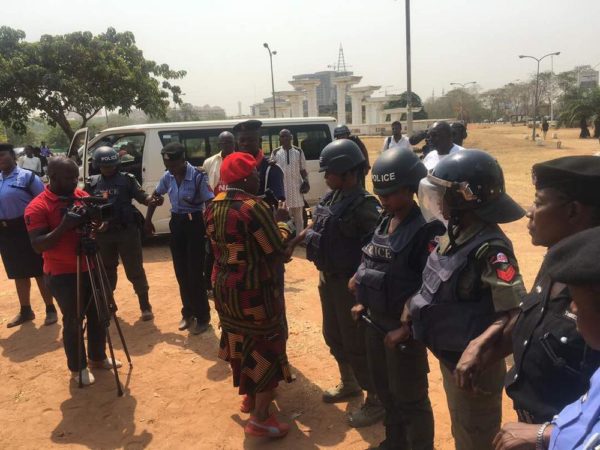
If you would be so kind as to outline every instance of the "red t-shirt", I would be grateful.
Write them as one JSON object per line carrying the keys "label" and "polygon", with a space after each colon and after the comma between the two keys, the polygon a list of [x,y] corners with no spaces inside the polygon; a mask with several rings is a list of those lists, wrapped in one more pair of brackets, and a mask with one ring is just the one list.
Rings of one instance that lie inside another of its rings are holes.
{"label": "red t-shirt", "polygon": [[[45,190],[32,200],[26,208],[24,216],[28,231],[43,229],[50,231],[58,227],[71,202],[61,199],[46,186]],[[77,254],[80,236],[75,228],[64,233],[55,246],[43,252],[44,268],[44,273],[54,275],[77,273]],[[89,195],[77,187],[72,195],[76,197],[85,197]],[[82,258],[82,269],[87,271],[87,266]]]}

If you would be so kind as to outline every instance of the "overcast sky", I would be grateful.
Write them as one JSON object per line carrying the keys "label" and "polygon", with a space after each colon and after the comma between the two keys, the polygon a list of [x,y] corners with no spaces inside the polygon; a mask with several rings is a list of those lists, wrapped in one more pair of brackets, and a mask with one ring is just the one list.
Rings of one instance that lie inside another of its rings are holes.
{"label": "overcast sky", "polygon": [[[406,86],[405,19],[404,0],[143,0],[62,1],[63,0],[2,1],[0,23],[25,31],[29,40],[37,40],[43,34],[62,34],[75,31],[88,30],[96,34],[111,26],[120,31],[132,31],[146,58],[189,72],[179,83],[185,94],[184,101],[199,105],[221,105],[230,114],[237,114],[237,102],[242,101],[242,112],[248,114],[249,105],[271,95],[268,55],[262,44],[267,41],[278,53],[274,58],[275,90],[289,90],[291,75],[325,70],[337,61],[339,43],[343,44],[346,60],[355,74],[363,76],[362,85],[380,85],[392,92],[403,92]],[[553,51],[562,51],[553,61],[556,73],[583,64],[600,65],[599,30],[600,0],[412,0],[412,68],[413,90],[423,98],[429,97],[434,89],[437,96],[453,82],[477,81],[483,89],[495,88],[514,80],[527,78],[536,69],[534,60],[519,60],[517,54],[540,56]],[[542,70],[550,70],[549,58],[542,63]]]}

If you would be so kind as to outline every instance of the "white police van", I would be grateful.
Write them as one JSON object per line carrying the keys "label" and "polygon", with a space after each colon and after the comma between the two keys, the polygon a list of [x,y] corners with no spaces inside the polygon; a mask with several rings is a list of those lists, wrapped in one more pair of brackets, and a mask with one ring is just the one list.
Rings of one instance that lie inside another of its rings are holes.
{"label": "white police van", "polygon": [[[165,170],[160,151],[169,142],[179,142],[185,146],[188,160],[195,166],[201,166],[206,158],[218,152],[217,145],[218,135],[223,131],[231,131],[234,126],[243,119],[233,120],[161,123],[133,125],[106,129],[88,141],[88,128],[79,129],[74,136],[68,151],[68,156],[77,161],[80,166],[80,184],[91,173],[91,158],[95,149],[108,144],[118,151],[125,144],[129,155],[128,160],[122,159],[121,170],[133,173],[147,193],[152,193]],[[262,119],[262,148],[267,157],[279,144],[279,133],[281,129],[289,129],[293,136],[293,144],[303,150],[306,158],[311,190],[305,197],[309,204],[313,205],[328,191],[322,175],[319,171],[319,157],[323,148],[332,141],[336,120],[331,117],[306,117],[304,118],[286,118]],[[153,221],[157,234],[169,233],[168,221],[170,217],[168,197],[165,197],[165,204],[156,210]],[[145,215],[145,207],[137,205],[141,210]]]}

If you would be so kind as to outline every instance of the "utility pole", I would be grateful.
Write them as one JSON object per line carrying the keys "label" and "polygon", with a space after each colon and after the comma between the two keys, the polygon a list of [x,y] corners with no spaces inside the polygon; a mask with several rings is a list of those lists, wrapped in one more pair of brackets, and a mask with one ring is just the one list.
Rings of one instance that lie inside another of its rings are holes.
{"label": "utility pole", "polygon": [[407,70],[407,116],[406,120],[407,124],[407,134],[412,136],[413,128],[412,101],[411,72],[411,42],[410,19],[410,0],[405,0],[405,9],[406,31],[406,48]]}
{"label": "utility pole", "polygon": [[276,103],[274,85],[274,81],[273,62],[272,57],[278,53],[276,51],[272,51],[269,46],[268,43],[264,43],[263,45],[267,50],[269,54],[270,62],[271,81],[272,87],[272,91],[273,113],[273,117],[275,118],[277,117],[276,108]]}

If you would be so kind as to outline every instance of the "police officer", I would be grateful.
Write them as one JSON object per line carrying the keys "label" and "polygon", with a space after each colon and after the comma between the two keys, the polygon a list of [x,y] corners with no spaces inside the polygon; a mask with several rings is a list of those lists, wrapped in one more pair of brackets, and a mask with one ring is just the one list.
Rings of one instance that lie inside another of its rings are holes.
{"label": "police officer", "polygon": [[[441,237],[439,245],[430,255],[423,273],[423,284],[418,292],[409,302],[410,317],[415,338],[423,341],[439,360],[451,418],[453,434],[457,450],[484,450],[492,448],[492,441],[500,426],[502,407],[502,389],[506,367],[503,359],[465,380],[455,380],[454,371],[457,365],[469,357],[468,347],[470,342],[492,334],[499,335],[512,314],[522,300],[525,291],[510,241],[497,224],[519,220],[526,212],[506,194],[502,169],[494,158],[481,150],[464,150],[444,157],[420,184],[419,202],[425,215],[448,221],[447,233]],[[409,334],[410,323],[405,323],[402,328]]]}
{"label": "police officer", "polygon": [[[545,263],[540,269],[532,290],[520,306],[519,312],[507,327],[502,339],[491,345],[490,340],[480,342],[475,350],[477,354],[470,364],[460,369],[466,372],[474,371],[473,362],[483,360],[483,364],[490,364],[486,360],[500,359],[514,352],[514,364],[506,378],[506,392],[512,399],[520,421],[539,424],[551,420],[562,408],[585,393],[589,386],[589,378],[600,365],[600,353],[588,347],[577,330],[576,317],[571,308],[571,296],[565,284],[553,282],[548,275]],[[563,157],[533,165],[533,179],[536,190],[534,204],[527,210],[528,228],[534,245],[552,248],[564,239],[582,230],[600,225],[600,157],[583,155]]]}
{"label": "police officer", "polygon": [[152,199],[142,188],[133,174],[119,171],[120,159],[118,154],[112,147],[103,146],[96,149],[93,155],[93,167],[101,173],[88,178],[85,189],[90,194],[96,196],[106,196],[114,207],[112,217],[105,226],[104,230],[97,235],[97,240],[101,257],[106,268],[107,274],[113,290],[117,287],[117,266],[121,257],[127,278],[131,282],[138,297],[142,320],[147,321],[154,318],[148,295],[149,286],[143,265],[143,256],[141,238],[141,228],[143,216],[132,204],[133,198],[139,203],[147,206],[151,203]]}
{"label": "police officer", "polygon": [[152,218],[156,206],[163,204],[163,195],[168,194],[171,205],[171,219],[169,225],[171,235],[170,246],[175,273],[178,283],[183,306],[181,311],[182,317],[178,327],[181,332],[188,328],[193,335],[205,332],[210,324],[210,308],[208,300],[204,274],[206,243],[203,213],[206,202],[211,201],[214,195],[208,184],[208,178],[205,172],[198,170],[187,161],[185,147],[176,141],[166,145],[161,152],[166,169],[153,194],[155,202],[150,204],[146,215],[145,228],[149,233],[153,232]]}
{"label": "police officer", "polygon": [[366,401],[360,410],[349,414],[349,424],[354,427],[367,426],[383,418],[384,410],[374,391],[367,368],[364,328],[352,320],[351,309],[355,303],[355,298],[348,288],[348,283],[360,264],[361,249],[377,224],[380,209],[378,201],[362,187],[359,180],[364,175],[365,159],[357,144],[347,139],[341,139],[328,144],[320,155],[320,172],[325,172],[325,181],[331,191],[321,199],[315,210],[313,227],[304,230],[294,242],[304,239],[307,249],[307,258],[314,263],[320,272],[319,290],[323,316],[323,332],[326,343],[339,366],[341,381],[336,387],[323,392],[323,401],[330,403],[338,402],[361,394],[363,389],[367,391]]}
{"label": "police officer", "polygon": [[[600,227],[594,227],[565,238],[550,249],[544,263],[547,276],[556,283],[565,283],[572,299],[570,308],[582,337],[589,348],[600,351],[600,278],[600,266],[597,261],[600,250]],[[495,450],[517,450],[521,449],[552,450],[591,450],[600,448],[600,370],[596,369],[590,381],[590,387],[586,393],[561,410],[553,419],[542,424],[511,423],[504,425],[494,440]],[[569,381],[565,379],[564,384],[567,385]]]}
{"label": "police officer", "polygon": [[369,161],[369,157],[367,149],[365,145],[359,137],[351,134],[351,132],[347,125],[338,125],[334,130],[334,139],[348,139],[354,142],[358,146],[362,153],[365,160],[363,175],[359,178],[364,189],[365,185],[365,180],[366,176],[371,168]]}
{"label": "police officer", "polygon": [[379,445],[378,449],[394,449],[433,450],[434,427],[432,410],[428,395],[428,364],[426,347],[420,341],[410,340],[402,348],[387,346],[400,326],[400,320],[406,301],[421,287],[421,276],[430,252],[437,244],[436,239],[446,231],[444,225],[438,221],[426,222],[414,198],[420,181],[428,172],[418,157],[411,149],[393,148],[383,153],[374,163],[371,174],[375,193],[379,196],[384,211],[370,241],[363,249],[363,259],[353,279],[359,303],[352,309],[355,320],[367,311],[371,320],[388,333],[384,336],[369,326],[366,330],[367,354],[370,373],[378,396],[385,407],[385,441]]}

